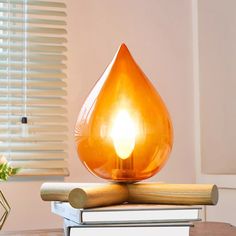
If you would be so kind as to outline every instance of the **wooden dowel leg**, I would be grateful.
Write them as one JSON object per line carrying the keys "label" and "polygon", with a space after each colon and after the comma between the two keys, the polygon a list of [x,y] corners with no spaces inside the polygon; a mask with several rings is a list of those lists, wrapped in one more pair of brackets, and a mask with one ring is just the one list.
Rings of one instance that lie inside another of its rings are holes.
{"label": "wooden dowel leg", "polygon": [[168,184],[146,183],[138,183],[134,184],[127,184],[128,189],[129,191],[129,195],[128,202],[133,203],[143,203],[164,204],[199,205],[213,205],[217,204],[218,200],[218,190],[216,185],[198,184]]}
{"label": "wooden dowel leg", "polygon": [[126,185],[122,184],[109,184],[99,187],[81,188],[77,188],[72,190],[69,195],[68,198],[69,203],[75,208],[87,208],[105,206],[119,204],[121,204],[128,200],[128,191]]}
{"label": "wooden dowel leg", "polygon": [[69,194],[73,189],[77,188],[96,187],[100,186],[104,186],[104,184],[90,183],[43,183],[41,187],[40,193],[42,200],[47,201],[63,201],[68,202],[68,198]]}

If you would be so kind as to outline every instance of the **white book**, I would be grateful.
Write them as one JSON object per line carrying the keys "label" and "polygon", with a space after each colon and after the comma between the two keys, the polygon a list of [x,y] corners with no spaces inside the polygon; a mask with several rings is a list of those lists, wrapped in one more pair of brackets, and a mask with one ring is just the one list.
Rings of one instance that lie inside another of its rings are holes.
{"label": "white book", "polygon": [[192,225],[188,224],[135,224],[131,225],[128,224],[124,225],[107,225],[103,226],[101,225],[99,226],[95,225],[91,226],[87,225],[82,225],[75,227],[69,227],[68,231],[68,235],[71,236],[95,236],[93,235],[100,236],[129,236],[133,235],[140,236],[146,235],[151,236],[189,236],[190,226]]}
{"label": "white book", "polygon": [[78,209],[71,207],[69,203],[63,202],[52,202],[52,212],[59,215],[64,218],[68,219],[78,224],[108,224],[131,223],[145,223],[180,222],[186,222],[199,220],[199,211],[202,207],[190,206],[161,205],[153,204],[125,204],[113,206],[96,208],[86,209]]}

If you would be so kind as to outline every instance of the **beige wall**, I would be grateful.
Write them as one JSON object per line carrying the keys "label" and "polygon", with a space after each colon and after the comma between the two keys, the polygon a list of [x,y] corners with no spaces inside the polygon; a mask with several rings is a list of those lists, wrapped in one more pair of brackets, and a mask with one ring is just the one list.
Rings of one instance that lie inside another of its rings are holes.
{"label": "beige wall", "polygon": [[[235,44],[236,36],[236,16],[235,12],[236,6],[236,1],[232,0],[207,0],[199,0],[198,13],[199,56],[199,73],[200,95],[201,134],[202,164],[202,169],[204,174],[229,175],[236,175],[236,168],[235,161],[236,151],[235,147],[236,131],[236,126],[234,125],[236,118],[235,93],[236,83],[236,68],[235,64],[236,56],[236,48]],[[211,112],[208,112],[210,107]]]}
{"label": "beige wall", "polygon": [[[125,42],[136,60],[143,70],[152,81],[166,103],[172,118],[174,127],[174,147],[170,158],[165,168],[151,180],[159,181],[159,180],[175,182],[194,182],[193,129],[193,89],[192,72],[191,5],[191,1],[167,1],[163,0],[143,1],[132,0],[126,1],[114,1],[106,0],[100,1],[89,1],[73,1],[69,1],[69,26],[68,30],[70,42],[69,46],[69,97],[70,125],[71,133],[73,133],[74,126],[78,113],[83,101],[95,82],[101,75],[112,58],[116,51],[120,43]],[[71,179],[74,181],[98,181],[92,176],[83,168],[77,168],[82,164],[75,158],[76,154],[72,146],[70,155],[71,161]]]}
{"label": "beige wall", "polygon": [[[101,181],[87,172],[77,159],[73,139],[73,131],[78,112],[84,99],[95,82],[103,72],[106,66],[110,62],[120,43],[125,42],[138,63],[151,80],[165,101],[173,121],[175,138],[173,151],[168,162],[162,171],[149,181],[163,181],[177,183],[190,183],[195,182],[194,163],[193,108],[192,52],[191,1],[185,0],[174,0],[170,1],[162,0],[122,0],[118,1],[112,0],[67,0],[68,10],[68,35],[69,39],[68,48],[68,86],[69,94],[68,98],[70,138],[69,159],[69,165],[72,175],[65,181],[88,182]],[[4,230],[47,228],[58,227],[63,224],[60,218],[51,214],[49,204],[41,201],[39,195],[39,189],[43,181],[11,182],[1,184],[1,188],[12,206],[12,210]]]}
{"label": "beige wall", "polygon": [[196,139],[196,176],[197,182],[204,183],[216,183],[219,189],[219,201],[216,207],[206,207],[206,221],[221,221],[230,223],[236,226],[236,206],[235,202],[236,192],[235,138],[236,128],[235,124],[236,116],[235,95],[236,79],[235,81],[236,71],[235,63],[236,55],[235,45],[236,35],[235,27],[236,17],[235,12],[236,2],[233,0],[193,0],[193,13],[194,45],[194,88],[196,92],[195,106],[196,110],[195,116],[197,121],[195,129]]}

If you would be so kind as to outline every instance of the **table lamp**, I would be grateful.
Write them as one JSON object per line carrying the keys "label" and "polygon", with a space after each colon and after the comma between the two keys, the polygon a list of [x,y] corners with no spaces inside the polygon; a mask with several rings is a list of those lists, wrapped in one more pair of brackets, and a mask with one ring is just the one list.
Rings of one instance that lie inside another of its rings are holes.
{"label": "table lamp", "polygon": [[173,132],[170,117],[163,101],[154,87],[136,63],[126,46],[122,44],[108,67],[92,89],[84,103],[79,114],[75,130],[75,137],[78,155],[85,167],[93,174],[109,181],[110,183],[101,184],[67,183],[45,183],[41,188],[41,198],[46,201],[68,201],[73,208],[91,208],[125,203],[150,204],[206,205],[216,205],[218,200],[218,191],[217,186],[210,184],[182,184],[148,183],[137,182],[155,175],[162,168],[169,156],[173,142]]}
{"label": "table lamp", "polygon": [[146,179],[157,173],[165,163],[170,153],[173,142],[173,134],[171,120],[165,105],[159,94],[135,61],[124,43],[119,48],[113,59],[101,77],[96,83],[84,103],[79,114],[75,130],[75,134],[78,156],[87,169],[95,175],[110,181],[119,182],[134,182]]}

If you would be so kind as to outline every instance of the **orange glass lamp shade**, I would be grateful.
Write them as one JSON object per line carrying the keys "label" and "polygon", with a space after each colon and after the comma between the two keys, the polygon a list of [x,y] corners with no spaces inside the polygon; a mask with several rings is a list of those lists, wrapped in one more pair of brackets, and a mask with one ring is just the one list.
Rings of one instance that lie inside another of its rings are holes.
{"label": "orange glass lamp shade", "polygon": [[171,121],[167,110],[161,98],[153,86],[134,60],[126,46],[122,44],[112,61],[105,71],[101,78],[97,82],[85,101],[81,110],[76,124],[75,135],[78,154],[80,159],[85,166],[95,175],[108,180],[120,182],[133,182],[142,180],[150,177],[159,171],[166,161],[171,150],[173,141],[173,135]]}

